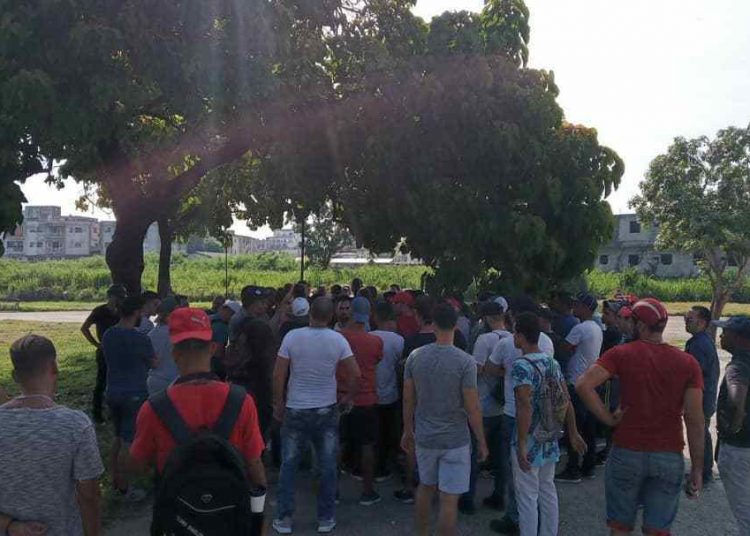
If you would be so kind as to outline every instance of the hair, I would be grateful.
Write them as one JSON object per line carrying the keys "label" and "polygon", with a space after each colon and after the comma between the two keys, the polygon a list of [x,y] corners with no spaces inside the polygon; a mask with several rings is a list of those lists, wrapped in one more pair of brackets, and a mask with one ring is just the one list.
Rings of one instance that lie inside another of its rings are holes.
{"label": "hair", "polygon": [[317,322],[324,323],[328,323],[332,318],[334,310],[334,306],[333,302],[329,297],[323,296],[318,296],[312,302],[309,314],[311,319]]}
{"label": "hair", "polygon": [[342,286],[339,284],[335,284],[330,287],[330,294],[334,295],[338,295],[341,294],[342,290]]}
{"label": "hair", "polygon": [[152,300],[156,300],[160,299],[158,294],[156,292],[150,291],[146,291],[142,292],[141,297],[144,303]]}
{"label": "hair", "polygon": [[128,296],[119,304],[118,309],[119,314],[123,317],[130,317],[141,309],[142,309],[144,302],[143,298],[140,296]]}
{"label": "hair", "polygon": [[395,311],[392,304],[386,301],[378,301],[375,306],[374,311],[374,315],[376,320],[380,323],[390,321],[394,321],[396,317]]}
{"label": "hair", "polygon": [[711,311],[707,308],[703,306],[693,306],[692,311],[696,312],[699,319],[703,321],[709,326],[712,320],[712,316]]}
{"label": "hair", "polygon": [[307,288],[305,284],[303,283],[298,283],[294,285],[292,293],[293,298],[297,298],[302,297],[306,298]]}
{"label": "hair", "polygon": [[173,345],[173,348],[175,352],[182,354],[206,353],[210,348],[212,342],[196,339],[187,339]]}
{"label": "hair", "polygon": [[422,295],[417,298],[415,302],[414,308],[417,313],[425,323],[429,323],[433,322],[434,316],[435,302],[433,298],[427,295]]}
{"label": "hair", "polygon": [[540,319],[550,321],[554,320],[553,319],[553,314],[551,310],[547,307],[539,307],[538,311],[538,315]]}
{"label": "hair", "polygon": [[437,327],[439,329],[443,331],[448,331],[454,329],[456,326],[458,318],[458,314],[450,304],[445,303],[441,303],[435,306],[433,311],[434,323]]}
{"label": "hair", "polygon": [[[265,298],[264,292],[258,287],[254,285],[249,285],[242,288],[241,293],[241,300],[243,307],[247,307],[251,305],[257,301],[259,301]],[[260,292],[258,295],[258,290]]]}
{"label": "hair", "polygon": [[[663,333],[667,326],[669,320],[664,320],[652,326],[649,326],[643,323],[647,330],[652,333]],[[637,315],[635,318],[637,321]]]}
{"label": "hair", "polygon": [[56,351],[52,342],[45,337],[33,334],[29,334],[17,340],[11,345],[10,354],[16,380],[20,382],[25,382],[35,377],[45,370],[50,363],[54,363],[56,356]]}
{"label": "hair", "polygon": [[516,316],[515,323],[515,332],[521,334],[531,344],[538,344],[541,330],[540,325],[539,318],[537,315],[530,312],[524,312]]}
{"label": "hair", "polygon": [[338,294],[334,299],[334,304],[337,304],[344,301],[348,301],[349,302],[353,301],[352,297],[346,294]]}

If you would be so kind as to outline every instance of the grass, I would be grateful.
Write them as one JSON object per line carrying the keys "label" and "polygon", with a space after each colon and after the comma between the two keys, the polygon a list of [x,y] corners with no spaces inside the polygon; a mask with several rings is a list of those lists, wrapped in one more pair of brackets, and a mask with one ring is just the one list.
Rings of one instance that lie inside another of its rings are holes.
{"label": "grass", "polygon": [[[691,309],[692,306],[697,305],[701,305],[710,308],[710,302],[664,302],[670,315],[675,316],[682,316]],[[723,312],[723,316],[742,315],[746,315],[750,316],[750,304],[736,303],[727,304]]]}
{"label": "grass", "polygon": [[[93,348],[81,335],[77,324],[16,321],[2,320],[0,324],[0,348],[4,351],[0,357],[0,387],[11,396],[19,394],[17,386],[12,379],[12,366],[6,349],[17,339],[29,333],[41,334],[51,339],[56,348],[59,371],[59,377],[56,401],[60,404],[83,411],[90,415],[91,398],[96,376],[95,352]],[[104,502],[105,519],[110,520],[120,514],[121,510],[130,507],[118,502],[111,493],[111,482],[108,472],[102,478],[102,490]],[[98,442],[103,461],[106,468],[113,437],[111,424],[96,425]],[[146,476],[136,479],[137,485],[147,485],[150,477]]]}
{"label": "grass", "polygon": [[0,311],[35,312],[77,311],[89,311],[101,303],[97,302],[63,301],[0,301]]}

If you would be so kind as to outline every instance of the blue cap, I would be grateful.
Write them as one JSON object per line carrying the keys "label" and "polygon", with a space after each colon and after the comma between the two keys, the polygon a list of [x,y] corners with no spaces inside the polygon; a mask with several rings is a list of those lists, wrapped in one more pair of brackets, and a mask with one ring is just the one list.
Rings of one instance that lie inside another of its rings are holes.
{"label": "blue cap", "polygon": [[352,301],[351,308],[353,318],[356,323],[367,323],[370,318],[371,305],[368,299],[364,297],[357,297]]}
{"label": "blue cap", "polygon": [[750,317],[742,315],[733,316],[724,321],[716,321],[712,322],[713,325],[728,331],[736,332],[744,338],[750,339]]}
{"label": "blue cap", "polygon": [[582,304],[588,308],[592,311],[595,311],[597,309],[598,305],[597,299],[592,295],[585,292],[581,292],[576,296],[575,301]]}

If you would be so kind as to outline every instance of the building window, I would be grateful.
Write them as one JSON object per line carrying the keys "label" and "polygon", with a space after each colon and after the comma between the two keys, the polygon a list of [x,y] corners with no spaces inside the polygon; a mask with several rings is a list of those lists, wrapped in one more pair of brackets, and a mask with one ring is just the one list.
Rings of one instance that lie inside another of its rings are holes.
{"label": "building window", "polygon": [[80,248],[82,247],[82,243],[78,242],[74,243],[73,247],[76,248]]}
{"label": "building window", "polygon": [[54,242],[52,242],[52,248],[55,249],[59,249],[60,247],[60,243],[56,241]]}
{"label": "building window", "polygon": [[601,255],[599,259],[599,264],[602,265],[608,265],[609,263],[609,256],[607,255]]}
{"label": "building window", "polygon": [[81,233],[83,232],[81,227],[75,227],[75,228],[74,232],[77,233]]}
{"label": "building window", "polygon": [[629,230],[630,234],[637,234],[641,233],[641,223],[635,220],[631,220],[629,224]]}
{"label": "building window", "polygon": [[635,267],[639,265],[640,263],[640,256],[638,255],[629,255],[628,258],[628,265],[631,267]]}
{"label": "building window", "polygon": [[36,245],[37,248],[42,248],[43,246],[43,242],[37,242]]}
{"label": "building window", "polygon": [[666,265],[672,265],[673,263],[673,255],[671,254],[661,254],[660,256],[660,260],[661,264]]}

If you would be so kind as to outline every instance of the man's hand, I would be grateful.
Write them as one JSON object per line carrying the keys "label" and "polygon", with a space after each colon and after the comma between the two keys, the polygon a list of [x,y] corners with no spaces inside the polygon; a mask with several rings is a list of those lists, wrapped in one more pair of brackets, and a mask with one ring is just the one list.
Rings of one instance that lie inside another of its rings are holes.
{"label": "man's hand", "polygon": [[619,425],[623,418],[626,410],[624,410],[619,406],[616,411],[610,414],[605,424],[611,428],[615,428]]}
{"label": "man's hand", "polygon": [[703,485],[702,468],[691,468],[690,474],[686,483],[685,491],[688,498],[695,500],[699,498]]}
{"label": "man's hand", "polygon": [[531,471],[532,466],[528,459],[528,456],[526,451],[526,447],[520,445],[517,449],[517,457],[519,466],[522,471],[527,473]]}
{"label": "man's hand", "polygon": [[45,524],[37,522],[23,522],[15,520],[7,527],[7,533],[11,536],[38,536],[46,534],[48,529]]}
{"label": "man's hand", "polygon": [[414,453],[415,449],[415,440],[413,432],[405,431],[402,436],[401,441],[401,446],[402,450],[410,455]]}
{"label": "man's hand", "polygon": [[284,420],[285,408],[283,404],[274,404],[273,409],[273,419],[280,424],[282,424]]}
{"label": "man's hand", "polygon": [[570,443],[572,447],[579,455],[583,456],[587,451],[587,446],[585,441],[579,433],[575,433],[570,436]]}
{"label": "man's hand", "polygon": [[477,444],[477,460],[480,464],[484,462],[489,458],[489,453],[486,441],[482,441],[482,442]]}

